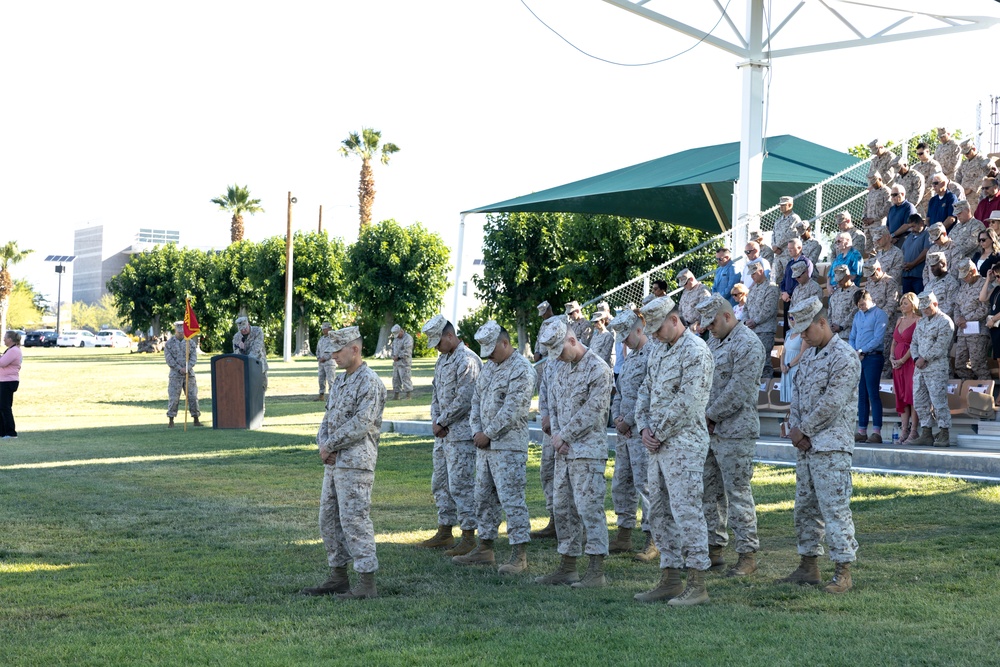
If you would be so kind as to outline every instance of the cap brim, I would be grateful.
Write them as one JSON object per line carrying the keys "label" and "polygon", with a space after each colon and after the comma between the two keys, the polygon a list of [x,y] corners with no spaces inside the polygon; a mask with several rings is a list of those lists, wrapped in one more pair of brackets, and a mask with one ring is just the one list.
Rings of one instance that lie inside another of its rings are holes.
{"label": "cap brim", "polygon": [[486,358],[490,357],[496,346],[496,340],[490,344],[486,344],[480,343],[481,350],[480,355],[482,358]]}
{"label": "cap brim", "polygon": [[815,317],[806,321],[802,321],[796,320],[794,324],[791,324],[791,331],[800,334],[805,331],[808,327],[812,325],[815,320]]}
{"label": "cap brim", "polygon": [[345,347],[345,344],[339,344],[335,342],[331,343],[331,352],[338,352]]}
{"label": "cap brim", "polygon": [[550,346],[545,346],[548,348],[550,356],[554,358],[558,358],[561,354],[564,348],[565,343],[565,339],[554,345]]}
{"label": "cap brim", "polygon": [[428,336],[428,340],[427,345],[430,348],[437,348],[437,347],[441,340],[440,336],[434,337]]}
{"label": "cap brim", "polygon": [[666,318],[656,319],[646,316],[646,331],[650,334],[655,334],[661,327]]}

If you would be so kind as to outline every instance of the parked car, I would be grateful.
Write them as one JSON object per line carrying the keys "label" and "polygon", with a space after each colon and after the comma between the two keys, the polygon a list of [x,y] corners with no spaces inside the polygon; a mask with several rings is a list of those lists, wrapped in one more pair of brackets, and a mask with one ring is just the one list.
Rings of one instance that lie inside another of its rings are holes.
{"label": "parked car", "polygon": [[71,330],[60,333],[57,340],[58,347],[94,347],[96,343],[96,336],[92,332],[85,330]]}
{"label": "parked car", "polygon": [[124,332],[120,330],[100,330],[96,335],[95,346],[101,347],[124,348],[131,349],[133,344],[129,336]]}
{"label": "parked car", "polygon": [[36,330],[25,335],[22,343],[24,347],[33,347],[37,346],[50,347],[57,345],[58,335],[55,330]]}

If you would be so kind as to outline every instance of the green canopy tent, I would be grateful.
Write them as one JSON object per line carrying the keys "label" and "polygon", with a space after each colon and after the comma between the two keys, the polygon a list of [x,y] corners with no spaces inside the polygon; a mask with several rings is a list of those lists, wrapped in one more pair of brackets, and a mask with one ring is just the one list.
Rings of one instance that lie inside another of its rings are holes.
{"label": "green canopy tent", "polygon": [[[734,188],[739,172],[740,144],[735,142],[689,150],[524,196],[469,210],[462,213],[513,212],[569,212],[617,215],[650,219],[676,224],[716,234],[731,227]],[[796,194],[858,163],[858,158],[788,135],[783,135],[767,139],[767,150],[763,162],[762,201],[776,204],[779,196]],[[847,176],[841,185],[865,190],[867,182],[850,182]]]}

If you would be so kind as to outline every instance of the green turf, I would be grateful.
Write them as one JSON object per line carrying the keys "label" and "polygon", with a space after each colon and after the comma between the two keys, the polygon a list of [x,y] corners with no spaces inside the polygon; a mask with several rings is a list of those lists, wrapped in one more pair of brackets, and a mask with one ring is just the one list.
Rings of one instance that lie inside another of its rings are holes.
{"label": "green turf", "polygon": [[[711,603],[691,610],[634,603],[631,595],[655,584],[658,568],[615,557],[608,559],[609,588],[583,591],[536,586],[528,577],[502,578],[489,569],[454,567],[438,553],[412,546],[432,533],[436,522],[429,486],[431,441],[392,434],[383,438],[372,505],[380,559],[379,600],[347,603],[296,595],[299,588],[322,581],[327,571],[316,524],[322,471],[313,442],[322,405],[309,401],[316,388],[314,362],[272,362],[265,428],[254,432],[165,427],[166,371],[161,358],[106,350],[30,350],[26,354],[15,410],[21,438],[0,444],[0,665],[278,665],[303,664],[696,665],[994,665],[1000,637],[997,537],[999,487],[933,478],[856,475],[854,511],[861,546],[853,591],[842,597],[773,582],[796,565],[792,517],[793,471],[760,465],[755,482],[762,545],[760,572],[739,582],[710,575]],[[416,361],[414,400],[389,402],[387,418],[426,418],[432,360]],[[532,447],[527,497],[536,527],[544,523],[544,505],[537,476],[538,450]],[[529,546],[532,575],[547,572],[558,560],[549,539]],[[198,376],[206,399],[210,387],[207,358]],[[383,378],[391,377],[388,362],[372,362]],[[505,558],[509,549],[502,535],[497,556]]]}

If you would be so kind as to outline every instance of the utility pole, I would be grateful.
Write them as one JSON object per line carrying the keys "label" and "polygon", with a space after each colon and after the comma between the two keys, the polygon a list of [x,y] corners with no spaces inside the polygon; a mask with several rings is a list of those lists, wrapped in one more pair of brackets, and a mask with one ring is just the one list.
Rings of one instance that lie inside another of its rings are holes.
{"label": "utility pole", "polygon": [[321,233],[322,231],[322,205],[319,205],[319,213],[318,228],[318,232]]}
{"label": "utility pole", "polygon": [[283,341],[283,360],[287,362],[291,361],[292,333],[292,301],[293,279],[293,256],[292,233],[292,205],[298,201],[289,190],[287,202],[286,266],[286,280],[284,336]]}

